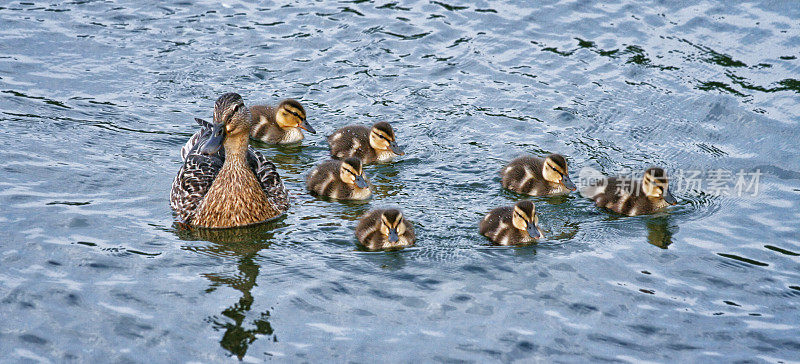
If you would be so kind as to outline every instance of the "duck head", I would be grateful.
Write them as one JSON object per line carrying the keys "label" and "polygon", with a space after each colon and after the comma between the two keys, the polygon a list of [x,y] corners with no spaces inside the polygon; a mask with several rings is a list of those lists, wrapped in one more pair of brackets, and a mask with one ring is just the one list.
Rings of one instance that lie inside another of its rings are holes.
{"label": "duck head", "polygon": [[538,217],[535,211],[535,205],[530,200],[524,200],[516,203],[513,208],[512,224],[516,228],[523,231],[526,231],[531,238],[535,239],[539,239],[543,237],[543,235],[538,225]]}
{"label": "duck head", "polygon": [[550,154],[545,158],[545,162],[543,163],[542,176],[549,182],[562,185],[569,190],[572,191],[576,190],[576,187],[569,177],[566,159],[561,154]]}
{"label": "duck head", "polygon": [[403,155],[404,153],[403,149],[399,147],[395,139],[395,135],[390,124],[386,122],[379,122],[374,124],[370,131],[369,140],[370,146],[374,149],[380,151],[390,151],[397,155]]}

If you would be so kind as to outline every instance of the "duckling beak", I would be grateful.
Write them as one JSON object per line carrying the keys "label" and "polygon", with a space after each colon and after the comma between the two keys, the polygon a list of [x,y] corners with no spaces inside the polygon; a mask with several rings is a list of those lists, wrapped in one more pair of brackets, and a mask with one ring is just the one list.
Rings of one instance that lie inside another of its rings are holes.
{"label": "duckling beak", "polygon": [[531,238],[536,239],[540,239],[542,236],[539,231],[539,230],[538,226],[534,223],[532,222],[527,224],[527,231]]}
{"label": "duckling beak", "polygon": [[575,191],[577,188],[576,186],[571,180],[567,174],[564,174],[562,178],[562,184],[571,191]]}
{"label": "duckling beak", "polygon": [[219,151],[223,144],[225,136],[225,123],[214,123],[212,127],[212,135],[205,143],[201,148],[200,153],[206,155],[211,155]]}
{"label": "duckling beak", "polygon": [[367,188],[368,186],[368,184],[366,180],[363,175],[357,175],[355,179],[355,183],[358,188]]}
{"label": "duckling beak", "polygon": [[676,199],[671,193],[668,187],[664,192],[663,197],[665,201],[671,205],[675,205],[677,204],[677,200]]}
{"label": "duckling beak", "polygon": [[397,230],[393,228],[394,229],[389,229],[388,241],[391,243],[396,243],[399,241],[399,237],[397,233]]}
{"label": "duckling beak", "polygon": [[393,141],[390,143],[390,147],[393,153],[394,153],[397,155],[403,155],[405,154],[403,150],[396,142],[397,141]]}
{"label": "duckling beak", "polygon": [[307,131],[313,134],[316,134],[316,130],[309,124],[307,122],[305,119],[303,119],[298,126],[298,127]]}

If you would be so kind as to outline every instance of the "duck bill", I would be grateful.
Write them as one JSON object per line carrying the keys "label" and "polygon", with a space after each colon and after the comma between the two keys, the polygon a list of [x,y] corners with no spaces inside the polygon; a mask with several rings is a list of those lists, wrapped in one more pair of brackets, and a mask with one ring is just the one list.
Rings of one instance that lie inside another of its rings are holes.
{"label": "duck bill", "polygon": [[395,243],[399,242],[399,237],[396,229],[389,229],[388,241],[391,243]]}
{"label": "duck bill", "polygon": [[572,182],[568,175],[564,174],[562,179],[562,183],[565,187],[571,191],[575,191],[577,189],[576,185]]}
{"label": "duck bill", "polygon": [[539,230],[538,226],[534,223],[529,223],[527,227],[527,231],[531,238],[535,239],[539,239],[543,237]]}
{"label": "duck bill", "polygon": [[306,120],[302,120],[298,127],[309,132],[313,134],[316,134],[316,130],[309,124],[308,124]]}
{"label": "duck bill", "polygon": [[200,152],[205,155],[211,155],[219,151],[223,144],[225,137],[225,123],[214,123],[212,129],[212,135],[205,143],[201,148]]}
{"label": "duck bill", "polygon": [[394,154],[395,153],[397,155],[403,155],[405,154],[402,148],[394,141],[393,140],[390,144],[390,148]]}
{"label": "duck bill", "polygon": [[676,199],[672,194],[668,188],[667,188],[664,193],[663,197],[665,201],[671,205],[675,205],[677,204],[677,200]]}
{"label": "duck bill", "polygon": [[360,176],[356,176],[355,181],[356,186],[359,188],[367,188],[368,186],[368,184],[366,180],[363,176],[364,175],[358,175]]}

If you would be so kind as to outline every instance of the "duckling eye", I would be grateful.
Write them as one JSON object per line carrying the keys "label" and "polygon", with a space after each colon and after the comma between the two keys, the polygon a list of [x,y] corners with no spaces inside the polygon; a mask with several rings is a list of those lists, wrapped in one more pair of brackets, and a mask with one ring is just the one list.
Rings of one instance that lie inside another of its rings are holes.
{"label": "duckling eye", "polygon": [[392,141],[388,139],[388,138],[381,134],[375,133],[373,133],[377,136],[382,139],[387,140],[385,141],[390,142]]}

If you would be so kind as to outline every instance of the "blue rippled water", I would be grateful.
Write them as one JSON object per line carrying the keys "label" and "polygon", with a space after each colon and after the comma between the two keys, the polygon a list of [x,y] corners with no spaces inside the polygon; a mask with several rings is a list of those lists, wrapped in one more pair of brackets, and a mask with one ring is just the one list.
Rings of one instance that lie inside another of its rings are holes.
{"label": "blue rippled water", "polygon": [[[679,362],[791,362],[800,358],[800,212],[800,5],[794,1],[681,2],[643,1],[452,2],[444,1],[233,2],[44,1],[0,2],[0,231],[0,362],[215,362],[219,361],[362,362],[385,356],[389,362],[634,361]],[[302,100],[317,131],[297,147],[256,146],[275,162],[294,199],[286,217],[257,228],[193,232],[175,229],[168,201],[169,186],[180,165],[179,148],[195,130],[194,117],[208,118],[220,93],[238,91],[249,105],[292,97]],[[477,221],[490,209],[522,198],[501,189],[498,171],[505,162],[523,153],[543,154],[553,151],[568,156],[574,180],[584,167],[610,174],[660,164],[676,177],[680,171],[702,171],[702,185],[675,189],[680,204],[666,213],[628,218],[602,212],[578,195],[534,199],[547,239],[532,247],[494,248],[477,233]],[[324,136],[345,124],[391,121],[407,154],[395,163],[365,169],[375,185],[374,198],[365,204],[338,203],[311,197],[303,191],[303,173],[328,155]],[[383,205],[400,205],[417,227],[419,246],[399,252],[360,252],[355,247],[352,228],[363,211]],[[711,170],[759,173],[758,191],[718,190],[707,181]]]}

